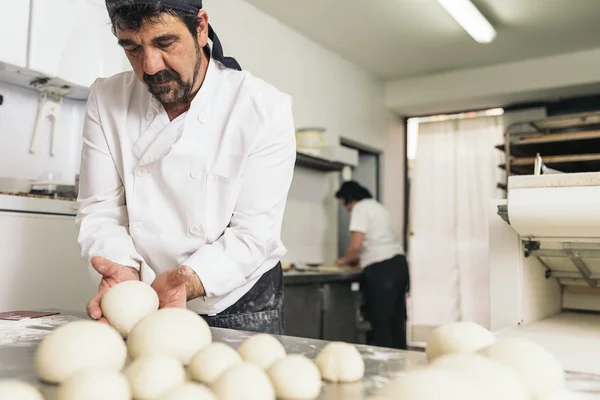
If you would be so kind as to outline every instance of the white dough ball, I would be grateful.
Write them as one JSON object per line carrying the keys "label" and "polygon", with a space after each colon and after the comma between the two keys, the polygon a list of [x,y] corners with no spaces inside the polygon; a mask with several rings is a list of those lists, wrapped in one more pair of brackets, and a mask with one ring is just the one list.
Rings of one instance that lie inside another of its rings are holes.
{"label": "white dough ball", "polygon": [[182,385],[185,381],[185,371],[180,362],[175,358],[169,356],[155,355],[145,355],[136,359],[125,369],[124,373],[128,380],[131,388],[134,400],[152,400],[156,399],[175,387]]}
{"label": "white dough ball", "polygon": [[537,398],[541,398],[552,395],[564,389],[565,385],[565,374],[563,368],[555,357],[549,352],[541,346],[530,340],[522,338],[501,338],[493,344],[479,351],[479,353],[494,361],[501,363],[514,370],[524,383],[530,394]]}
{"label": "white dough ball", "polygon": [[376,393],[372,400],[396,399],[409,400],[481,400],[488,399],[479,387],[474,385],[464,374],[452,371],[429,369],[411,371],[398,377]]}
{"label": "white dough ball", "polygon": [[218,400],[214,393],[207,387],[201,384],[191,382],[187,382],[182,385],[176,388],[168,391],[165,395],[161,396],[158,400]]}
{"label": "white dough ball", "polygon": [[148,285],[140,281],[131,280],[119,283],[108,290],[103,296],[101,302],[102,313],[113,327],[125,338],[132,329],[134,325],[147,315],[158,310],[159,304],[158,296],[155,290]]}
{"label": "white dough ball", "polygon": [[292,354],[275,362],[267,371],[275,390],[277,398],[283,400],[307,400],[317,398],[321,390],[321,376],[318,368],[313,361],[302,355],[298,354]]}
{"label": "white dough ball", "polygon": [[54,330],[43,339],[37,350],[35,360],[35,368],[38,375],[42,380],[52,383],[61,383],[81,371],[92,368],[105,369],[120,371],[125,364],[127,355],[127,348],[120,334],[113,328],[101,322],[81,320],[66,324]]}
{"label": "white dough ball", "polygon": [[318,355],[315,361],[323,378],[328,381],[335,382],[352,382],[357,381],[363,378],[365,369],[364,362],[358,350],[354,345],[342,342],[331,342],[326,345]]}
{"label": "white dough ball", "polygon": [[201,349],[211,343],[212,339],[210,328],[202,317],[190,310],[181,308],[165,308],[154,312],[145,317],[135,325],[128,337],[127,344],[130,356],[136,358],[142,355],[153,354],[161,354],[173,356],[181,361],[184,365],[188,365],[195,354]]}
{"label": "white dough ball", "polygon": [[242,363],[242,357],[232,348],[224,343],[214,342],[197,352],[193,358],[188,368],[188,373],[190,378],[207,384],[213,384],[224,371],[236,364]]}
{"label": "white dough ball", "polygon": [[245,362],[241,364],[235,365],[224,372],[211,387],[219,400],[276,400],[274,389],[267,375],[263,369],[257,365],[249,362]]}
{"label": "white dough ball", "polygon": [[107,370],[97,370],[91,369],[79,373],[70,378],[66,381],[57,389],[56,396],[56,400],[104,400],[108,399],[113,400],[131,400],[131,392],[128,381],[124,375],[117,371]]}
{"label": "white dough ball", "polygon": [[513,370],[500,363],[492,361],[479,354],[460,354],[456,353],[443,356],[438,358],[433,361],[430,368],[464,373],[470,379],[483,390],[485,391],[487,400],[530,400],[529,394],[523,383]]}
{"label": "white dough ball", "polygon": [[282,344],[274,336],[267,334],[255,334],[244,341],[238,348],[238,352],[245,361],[251,362],[265,369],[269,368],[274,362],[286,356],[286,351]]}
{"label": "white dough ball", "polygon": [[438,357],[448,354],[461,353],[473,353],[482,348],[491,344],[496,340],[494,335],[487,329],[476,323],[472,322],[455,322],[443,325],[435,329],[430,335],[427,341],[426,348],[426,354],[429,361],[431,361]]}
{"label": "white dough ball", "polygon": [[11,379],[6,380],[0,380],[0,400],[44,400],[42,395],[37,388],[32,385],[28,383]]}

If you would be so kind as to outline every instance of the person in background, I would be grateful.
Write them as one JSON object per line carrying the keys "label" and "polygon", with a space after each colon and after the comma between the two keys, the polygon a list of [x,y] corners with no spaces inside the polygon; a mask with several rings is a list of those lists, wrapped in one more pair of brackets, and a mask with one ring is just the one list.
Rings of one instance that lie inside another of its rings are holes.
{"label": "person in background", "polygon": [[406,296],[409,286],[409,269],[399,237],[393,226],[393,222],[390,212],[371,196],[368,190],[355,181],[348,181],[343,184],[335,196],[351,214],[350,225],[350,242],[345,256],[335,261],[336,265],[342,266],[359,265],[363,270],[361,281],[361,288],[364,294],[367,318],[371,324],[370,344],[377,346],[401,349],[407,349],[406,328]]}
{"label": "person in background", "polygon": [[172,307],[187,308],[203,316],[210,326],[282,334],[284,329],[283,302],[283,276],[280,261],[286,250],[280,238],[283,214],[294,170],[296,151],[291,97],[240,68],[237,60],[223,55],[223,48],[202,7],[202,0],[105,0],[116,39],[130,62],[132,70],[96,81],[91,88],[85,115],[77,221],[81,251],[99,285],[98,291],[87,306],[90,318],[106,322],[100,306],[103,294],[111,287],[126,280],[140,280],[152,286],[158,294],[160,308]]}

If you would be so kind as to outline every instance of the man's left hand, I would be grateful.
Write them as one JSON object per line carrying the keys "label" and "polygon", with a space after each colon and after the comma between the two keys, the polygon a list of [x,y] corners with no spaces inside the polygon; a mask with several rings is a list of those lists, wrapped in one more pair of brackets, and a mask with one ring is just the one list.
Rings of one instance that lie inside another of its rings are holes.
{"label": "man's left hand", "polygon": [[151,286],[157,292],[159,299],[159,308],[186,308],[187,299],[188,297],[186,288],[186,284],[195,273],[190,267],[182,266],[171,270],[166,271],[157,276]]}

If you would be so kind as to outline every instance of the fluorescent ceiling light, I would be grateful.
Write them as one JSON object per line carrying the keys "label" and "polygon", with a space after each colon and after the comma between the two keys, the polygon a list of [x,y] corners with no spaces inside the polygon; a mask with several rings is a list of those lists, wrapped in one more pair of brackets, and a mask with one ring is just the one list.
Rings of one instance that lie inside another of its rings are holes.
{"label": "fluorescent ceiling light", "polygon": [[440,5],[473,37],[473,39],[480,43],[490,43],[496,36],[496,32],[494,28],[471,2],[470,0],[437,0]]}

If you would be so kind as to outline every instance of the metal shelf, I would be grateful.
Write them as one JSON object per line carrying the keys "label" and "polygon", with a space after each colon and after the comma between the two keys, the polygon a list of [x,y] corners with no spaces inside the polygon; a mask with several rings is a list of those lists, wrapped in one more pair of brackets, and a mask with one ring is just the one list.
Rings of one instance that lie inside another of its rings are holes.
{"label": "metal shelf", "polygon": [[505,153],[505,162],[498,166],[507,171],[505,181],[499,183],[504,187],[508,187],[508,179],[510,175],[535,174],[536,157],[541,157],[540,163],[558,172],[566,173],[600,171],[600,112],[591,112],[552,117],[539,120],[517,122],[507,127],[504,136],[504,143],[495,147]]}
{"label": "metal shelf", "polygon": [[324,172],[330,172],[341,171],[345,166],[345,164],[338,162],[336,162],[321,158],[298,152],[297,151],[296,158],[296,165]]}

